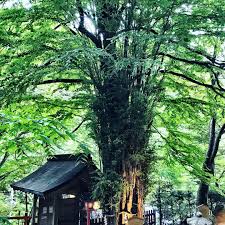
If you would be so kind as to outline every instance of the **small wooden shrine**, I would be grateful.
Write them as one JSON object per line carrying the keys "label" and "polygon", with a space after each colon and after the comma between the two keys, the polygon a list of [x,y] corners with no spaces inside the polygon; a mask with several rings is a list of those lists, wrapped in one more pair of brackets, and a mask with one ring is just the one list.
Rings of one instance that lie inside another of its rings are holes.
{"label": "small wooden shrine", "polygon": [[90,195],[92,179],[96,170],[91,158],[81,154],[77,155],[55,155],[42,166],[30,175],[19,181],[12,184],[11,187],[15,190],[19,190],[26,193],[30,193],[34,195],[33,202],[32,216],[29,224],[34,225],[72,225],[79,224],[81,225],[86,224],[85,202],[91,202],[91,193]]}

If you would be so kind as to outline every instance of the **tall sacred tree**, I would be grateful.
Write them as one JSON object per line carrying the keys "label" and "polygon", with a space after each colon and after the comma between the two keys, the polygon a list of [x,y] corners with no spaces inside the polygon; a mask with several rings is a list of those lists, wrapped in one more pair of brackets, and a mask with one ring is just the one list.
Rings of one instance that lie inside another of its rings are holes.
{"label": "tall sacred tree", "polygon": [[[29,3],[25,1],[20,4],[9,7],[10,3],[4,0],[0,16],[1,50],[0,54],[1,72],[1,92],[2,104],[9,104],[28,103],[32,100],[36,104],[43,105],[44,100],[50,96],[40,95],[46,86],[58,91],[52,91],[51,103],[60,105],[64,104],[89,108],[88,118],[92,129],[92,135],[97,144],[102,164],[102,170],[103,174],[97,182],[94,194],[101,199],[103,204],[109,213],[116,215],[115,224],[124,224],[126,216],[130,217],[134,214],[141,218],[143,217],[143,204],[151,178],[150,174],[154,159],[154,148],[150,145],[156,111],[160,114],[166,111],[168,102],[173,103],[185,102],[187,109],[194,108],[196,104],[204,104],[201,98],[205,98],[205,105],[216,101],[211,96],[216,94],[220,100],[224,98],[224,88],[221,80],[224,76],[224,69],[225,65],[223,60],[225,8],[222,0],[215,1],[207,0],[153,0],[70,0],[66,1],[56,0],[36,0]],[[173,138],[173,145],[168,145],[180,162],[179,153],[176,149],[176,135],[163,134]],[[170,103],[170,113],[181,113],[173,110]],[[172,129],[167,131],[174,134]],[[61,111],[61,116],[66,114]]]}

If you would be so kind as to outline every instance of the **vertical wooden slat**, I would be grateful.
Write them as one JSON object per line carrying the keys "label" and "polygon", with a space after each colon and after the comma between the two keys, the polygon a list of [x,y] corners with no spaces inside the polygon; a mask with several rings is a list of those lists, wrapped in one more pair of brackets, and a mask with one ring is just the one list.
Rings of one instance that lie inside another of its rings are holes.
{"label": "vertical wooden slat", "polygon": [[152,210],[150,210],[150,219],[151,225],[152,225],[153,220],[152,219]]}
{"label": "vertical wooden slat", "polygon": [[154,210],[154,225],[156,225],[156,212]]}
{"label": "vertical wooden slat", "polygon": [[31,225],[35,225],[36,212],[37,208],[37,195],[34,195],[33,198],[33,205],[32,214],[32,218]]}
{"label": "vertical wooden slat", "polygon": [[151,211],[149,211],[148,214],[149,221],[149,225],[151,225]]}

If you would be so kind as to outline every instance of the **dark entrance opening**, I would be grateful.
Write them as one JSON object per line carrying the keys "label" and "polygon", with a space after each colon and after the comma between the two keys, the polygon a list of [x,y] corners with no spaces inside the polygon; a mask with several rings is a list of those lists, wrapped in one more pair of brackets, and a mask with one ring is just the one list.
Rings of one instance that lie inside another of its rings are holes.
{"label": "dark entrance opening", "polygon": [[72,225],[76,224],[78,225],[79,223],[80,216],[79,215],[79,201],[74,198],[70,198],[66,199],[61,199],[59,202],[60,206],[58,220],[58,225]]}

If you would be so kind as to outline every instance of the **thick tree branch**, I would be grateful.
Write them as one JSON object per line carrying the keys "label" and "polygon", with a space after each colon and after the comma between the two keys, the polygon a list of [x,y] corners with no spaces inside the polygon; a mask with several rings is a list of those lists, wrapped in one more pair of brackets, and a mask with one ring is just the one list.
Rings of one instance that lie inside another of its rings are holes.
{"label": "thick tree branch", "polygon": [[170,42],[176,44],[180,46],[180,45],[185,48],[191,52],[202,56],[208,59],[209,61],[214,62],[216,61],[214,57],[209,55],[205,52],[192,48],[191,47],[186,45],[187,44],[181,44],[180,42],[172,40],[170,40]]}
{"label": "thick tree branch", "polygon": [[205,67],[214,66],[216,66],[211,63],[212,62],[203,61],[191,60],[177,57],[167,53],[159,52],[158,55],[165,56],[170,58],[174,60],[180,61],[185,63],[197,65],[203,66]]}
{"label": "thick tree branch", "polygon": [[0,175],[0,181],[5,180],[3,179],[7,178],[7,176],[8,176],[16,170],[12,170],[14,171],[10,171]]}
{"label": "thick tree branch", "polygon": [[166,73],[174,75],[178,77],[180,77],[195,84],[208,88],[209,88],[217,94],[222,97],[225,98],[225,96],[219,92],[224,90],[222,90],[210,84],[207,84],[196,80],[185,75],[174,71],[166,70],[161,70],[158,72],[162,73]]}
{"label": "thick tree branch", "polygon": [[80,20],[78,30],[88,38],[95,44],[97,48],[102,48],[101,41],[93,34],[86,29],[84,25],[84,18],[85,14],[81,4],[80,0],[77,0],[77,6],[80,18]]}
{"label": "thick tree branch", "polygon": [[65,26],[73,35],[77,35],[76,31],[75,31],[70,27],[67,25]]}
{"label": "thick tree branch", "polygon": [[208,61],[202,61],[186,59],[174,56],[173,55],[161,52],[159,52],[158,55],[160,55],[165,56],[174,60],[175,60],[189,64],[202,66],[206,68],[210,68],[215,67],[220,69],[225,70],[225,63],[221,61],[222,62],[217,61],[216,62],[214,58],[210,58],[212,59]]}
{"label": "thick tree branch", "polygon": [[220,175],[218,179],[218,180],[222,178],[223,177],[225,173],[225,168]]}
{"label": "thick tree branch", "polygon": [[215,62],[215,58],[211,56],[206,53],[199,50],[194,49],[188,46],[184,46],[185,48],[192,52],[202,56],[206,58],[212,62]]}
{"label": "thick tree branch", "polygon": [[211,158],[211,161],[214,162],[216,156],[218,151],[221,138],[225,131],[225,124],[223,124],[219,131],[219,132],[216,138],[214,146],[213,151]]}
{"label": "thick tree branch", "polygon": [[82,125],[86,120],[86,118],[84,118],[72,132],[73,133],[75,133]]}
{"label": "thick tree branch", "polygon": [[[212,56],[203,51],[196,49],[190,47],[186,45],[182,45],[182,47],[183,47],[190,51],[191,52],[199,55],[206,58],[207,59],[211,62],[211,65],[215,65],[213,66],[217,67],[221,69],[224,69],[225,67],[225,61],[221,61],[217,60],[216,56]],[[175,41],[170,41],[173,43],[180,45],[181,44]]]}
{"label": "thick tree branch", "polygon": [[[51,18],[52,20],[58,23],[59,24],[55,26],[54,29],[55,30],[56,30],[60,27],[62,26],[69,30],[73,35],[77,35],[77,34],[69,25],[70,21],[65,21],[61,19],[57,18],[58,19],[54,18]],[[63,10],[65,11],[64,8]]]}
{"label": "thick tree branch", "polygon": [[166,73],[174,75],[178,77],[180,77],[195,84],[209,88],[214,88],[213,85],[209,84],[206,84],[196,80],[185,75],[174,71],[166,70],[160,70],[160,73]]}
{"label": "thick tree branch", "polygon": [[46,84],[57,83],[66,83],[75,84],[79,84],[83,83],[83,80],[81,79],[69,79],[64,78],[60,79],[55,79],[45,80],[38,83],[38,85]]}
{"label": "thick tree branch", "polygon": [[[181,103],[194,104],[209,105],[210,105],[210,103],[206,101],[200,99],[189,97],[183,97],[179,98],[175,98],[177,99],[171,98],[167,98],[163,100],[167,102],[178,103],[178,104]],[[223,107],[223,105],[220,105],[220,107]]]}
{"label": "thick tree branch", "polygon": [[218,76],[220,75],[216,72],[212,70],[214,69],[211,70],[212,72],[217,85],[218,86],[220,90],[225,91],[225,87],[224,89],[221,84]]}
{"label": "thick tree branch", "polygon": [[9,157],[9,153],[7,152],[6,152],[3,157],[0,163],[0,169],[2,167],[8,158]]}
{"label": "thick tree branch", "polygon": [[216,121],[214,117],[211,119],[210,126],[210,132],[209,141],[209,145],[206,157],[206,159],[205,163],[207,167],[212,163],[211,158],[212,160],[212,155],[215,143],[215,131]]}

